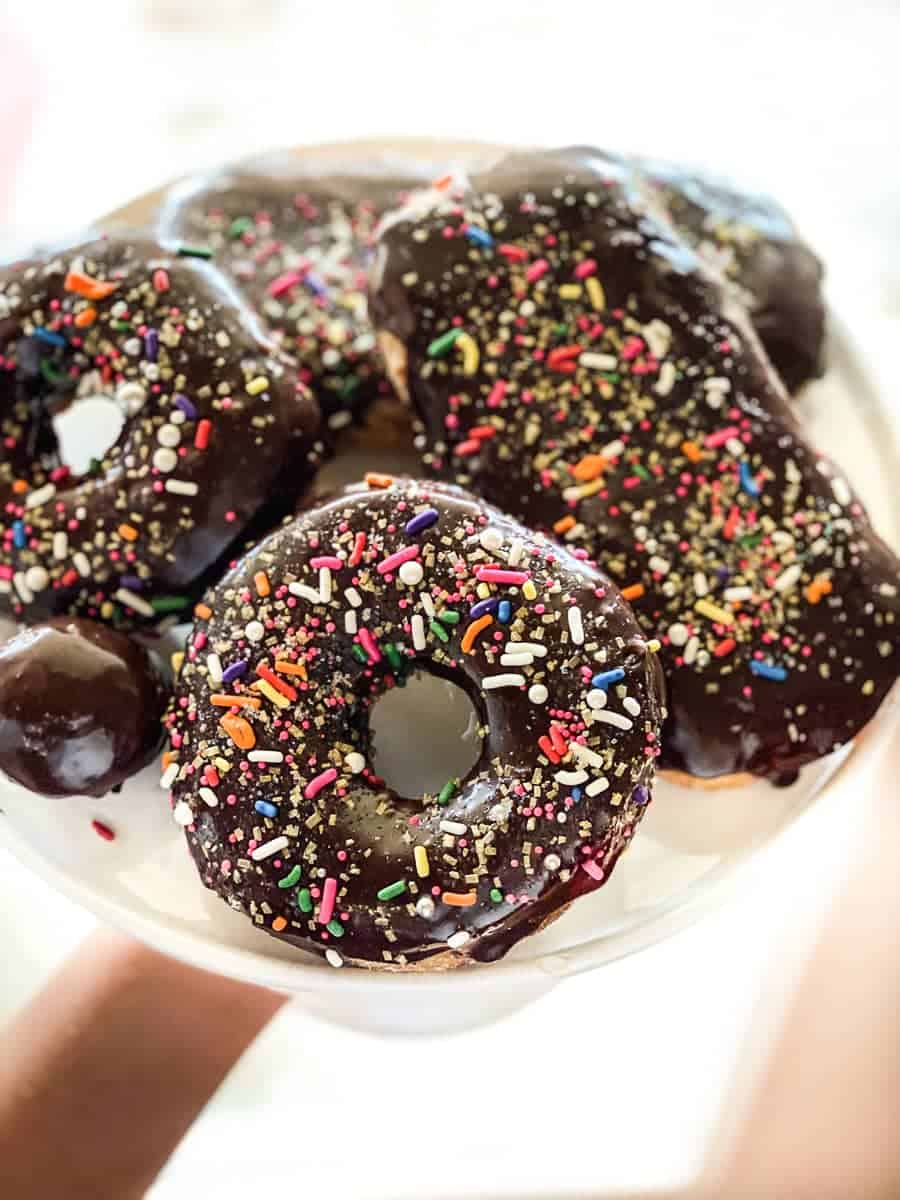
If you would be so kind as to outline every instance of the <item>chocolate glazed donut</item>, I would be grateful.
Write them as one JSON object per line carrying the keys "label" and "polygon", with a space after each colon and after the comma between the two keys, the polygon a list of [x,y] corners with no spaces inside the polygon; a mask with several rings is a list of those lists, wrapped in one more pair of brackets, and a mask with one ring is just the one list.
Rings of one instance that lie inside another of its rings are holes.
{"label": "chocolate glazed donut", "polygon": [[[645,639],[616,588],[596,568],[455,488],[377,477],[307,512],[259,545],[212,592],[190,638],[169,722],[172,755],[163,777],[204,883],[267,932],[329,959],[377,968],[446,967],[494,959],[606,879],[634,831],[649,799],[663,706],[656,646]],[[369,713],[378,696],[419,669],[435,673],[465,688],[481,719],[482,752],[466,779],[448,780],[436,796],[400,797],[373,774]]]}
{"label": "chocolate glazed donut", "polygon": [[648,637],[659,629],[670,697],[661,764],[704,778],[746,772],[778,779],[847,742],[866,724],[898,675],[898,561],[876,534],[841,471],[805,442],[782,387],[734,295],[648,206],[632,170],[593,151],[514,155],[454,193],[434,191],[385,223],[373,277],[372,312],[398,385],[407,388],[425,428],[427,470],[454,478],[534,527],[547,527],[601,561],[623,589]]}
{"label": "chocolate glazed donut", "polygon": [[[0,497],[0,608],[28,620],[53,611],[76,612],[118,622],[153,620],[188,603],[184,593],[216,562],[264,506],[299,493],[313,473],[312,445],[319,418],[316,404],[225,279],[187,247],[163,246],[140,236],[119,235],[63,248],[0,271]],[[74,477],[61,460],[51,417],[83,394],[114,398],[125,418],[121,435],[84,476]]]}

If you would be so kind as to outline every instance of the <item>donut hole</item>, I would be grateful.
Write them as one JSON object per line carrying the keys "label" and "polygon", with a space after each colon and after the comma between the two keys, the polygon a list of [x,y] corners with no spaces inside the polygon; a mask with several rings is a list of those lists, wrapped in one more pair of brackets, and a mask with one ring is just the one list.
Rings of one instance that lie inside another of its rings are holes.
{"label": "donut hole", "polygon": [[88,394],[75,398],[70,405],[53,415],[52,422],[61,462],[68,466],[74,476],[87,475],[93,462],[101,460],[118,439],[124,426],[125,416],[120,406],[111,395]]}
{"label": "donut hole", "polygon": [[371,759],[373,769],[398,796],[411,798],[438,793],[451,778],[465,779],[481,757],[482,742],[478,732],[480,721],[478,711],[466,691],[454,682],[421,669],[407,679],[405,686],[392,688],[379,698],[371,711],[369,726],[372,740]]}

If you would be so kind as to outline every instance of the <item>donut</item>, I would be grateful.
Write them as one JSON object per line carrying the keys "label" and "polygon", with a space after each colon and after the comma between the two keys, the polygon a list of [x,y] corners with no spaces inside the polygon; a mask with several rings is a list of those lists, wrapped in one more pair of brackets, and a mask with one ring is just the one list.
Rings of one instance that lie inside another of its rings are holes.
{"label": "donut", "polygon": [[[296,495],[312,475],[318,407],[288,361],[280,357],[227,281],[188,246],[169,246],[125,233],[58,248],[0,271],[0,609],[30,621],[52,612],[69,612],[121,623],[154,620],[187,604],[188,593],[259,513],[285,490]],[[82,396],[99,394],[115,399],[125,419],[120,436],[84,476],[74,476],[61,458],[51,418]]]}
{"label": "donut", "polygon": [[898,560],[876,534],[843,472],[806,442],[784,390],[734,294],[648,206],[631,170],[593,153],[549,152],[514,155],[454,189],[434,190],[385,221],[373,270],[371,312],[397,385],[408,392],[423,424],[424,467],[439,477],[451,477],[533,528],[549,528],[568,545],[604,562],[649,637],[659,632],[669,695],[660,766],[703,779],[748,773],[786,783],[802,765],[848,743],[871,718],[898,674]]}
{"label": "donut", "polygon": [[0,771],[29,790],[49,797],[102,796],[151,762],[161,745],[168,690],[146,650],[121,632],[83,618],[58,617],[23,630],[0,648]]}
{"label": "donut", "polygon": [[[413,188],[425,186],[442,171],[435,164],[364,158],[345,165],[325,150],[300,156],[284,152],[254,158],[176,183],[164,199],[160,221],[163,234],[209,248],[216,263],[233,281],[282,346],[301,362],[300,378],[311,387],[323,410],[325,431],[333,439],[343,429],[368,417],[384,433],[386,422],[405,424],[376,352],[375,339],[366,314],[366,281],[373,233],[380,215]],[[380,422],[374,422],[369,409],[380,400]]]}
{"label": "donut", "polygon": [[[341,964],[387,969],[435,969],[494,960],[608,877],[649,803],[663,703],[656,644],[646,639],[614,584],[583,559],[452,486],[376,476],[323,502],[261,542],[210,594],[189,638],[168,723],[172,751],[162,780],[204,883],[269,934]],[[483,743],[478,760],[466,778],[448,780],[433,794],[403,798],[374,773],[369,713],[380,695],[424,670],[463,687],[479,715]]]}

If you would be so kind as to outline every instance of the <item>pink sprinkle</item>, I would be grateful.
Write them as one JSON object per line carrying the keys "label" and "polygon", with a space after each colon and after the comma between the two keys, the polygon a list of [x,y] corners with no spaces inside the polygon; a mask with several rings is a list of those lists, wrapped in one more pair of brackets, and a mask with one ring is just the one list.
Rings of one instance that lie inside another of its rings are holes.
{"label": "pink sprinkle", "polygon": [[277,297],[288,291],[302,280],[302,276],[301,272],[291,271],[280,275],[269,284],[267,290],[272,297]]}
{"label": "pink sprinkle", "polygon": [[709,448],[716,448],[723,445],[733,437],[736,437],[740,432],[737,426],[728,426],[712,433],[706,436],[705,441],[705,445]]}
{"label": "pink sprinkle", "polygon": [[526,278],[527,282],[531,283],[535,282],[543,276],[549,268],[549,264],[547,260],[542,258],[535,261],[526,271]]}
{"label": "pink sprinkle", "polygon": [[310,559],[310,566],[316,570],[324,568],[335,570],[340,570],[344,565],[344,560],[335,556],[317,556]]}
{"label": "pink sprinkle", "polygon": [[481,566],[476,572],[476,578],[478,582],[483,582],[510,585],[520,585],[526,582],[531,576],[528,572],[506,570]]}
{"label": "pink sprinkle", "polygon": [[376,569],[378,573],[383,575],[393,570],[408,561],[418,558],[421,548],[417,545],[410,545],[392,554],[385,558],[377,565]]}
{"label": "pink sprinkle", "polygon": [[601,867],[592,859],[587,859],[581,863],[581,867],[596,881],[602,881],[604,877],[604,873]]}
{"label": "pink sprinkle", "polygon": [[315,798],[321,790],[333,782],[337,777],[337,770],[333,767],[327,769],[313,779],[305,786],[304,793],[305,798],[311,800]]}
{"label": "pink sprinkle", "polygon": [[595,260],[589,258],[580,263],[575,267],[574,274],[576,278],[583,279],[596,273],[597,269],[597,264]]}
{"label": "pink sprinkle", "polygon": [[492,408],[499,407],[504,397],[507,387],[507,383],[502,380],[498,380],[491,389],[486,401],[487,407]]}
{"label": "pink sprinkle", "polygon": [[337,880],[332,877],[327,877],[324,883],[322,897],[318,917],[319,924],[327,925],[332,918],[334,910],[337,891]]}
{"label": "pink sprinkle", "polygon": [[369,630],[365,627],[359,630],[359,641],[371,662],[379,662],[381,659],[381,654]]}

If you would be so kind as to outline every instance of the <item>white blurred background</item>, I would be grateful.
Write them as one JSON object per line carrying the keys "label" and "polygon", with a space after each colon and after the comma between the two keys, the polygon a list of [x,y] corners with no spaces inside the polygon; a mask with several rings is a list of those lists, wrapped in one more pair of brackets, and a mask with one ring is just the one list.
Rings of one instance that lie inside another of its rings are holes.
{"label": "white blurred background", "polygon": [[[900,6],[896,0],[753,0],[656,0],[614,5],[601,0],[440,0],[292,3],[287,0],[0,0],[0,251],[69,231],[185,170],[280,144],[390,133],[538,142],[579,141],[703,162],[773,191],[792,211],[830,264],[832,295],[857,317],[865,353],[887,390],[893,389],[900,316],[900,163],[896,135]],[[690,1173],[702,1152],[760,991],[777,993],[805,928],[840,869],[856,796],[843,789],[818,806],[756,865],[755,887],[702,924],[650,951],[570,983],[504,1024],[447,1041],[381,1042],[316,1024],[296,1010],[282,1016],[227,1083],[152,1194],[158,1200],[195,1195],[201,1184],[225,1198],[256,1182],[290,1184],[298,1195],[365,1198],[511,1195],[570,1195],[672,1184]],[[0,1019],[23,1000],[92,923],[91,918],[54,896],[0,851]],[[442,1114],[442,1095],[466,1095],[471,1115],[450,1127]],[[383,1093],[401,1087],[403,1110],[389,1111]]]}

